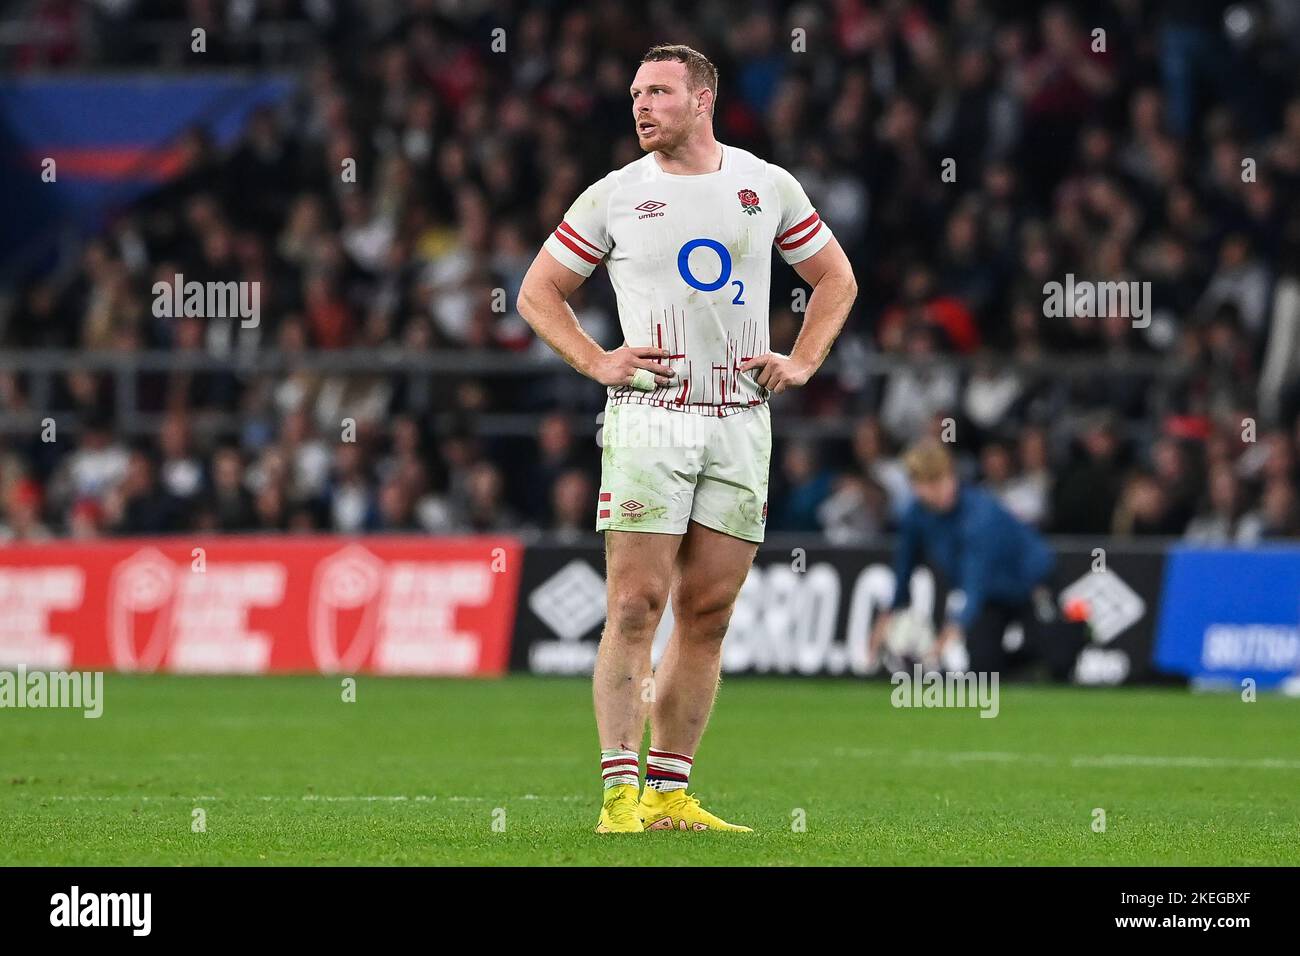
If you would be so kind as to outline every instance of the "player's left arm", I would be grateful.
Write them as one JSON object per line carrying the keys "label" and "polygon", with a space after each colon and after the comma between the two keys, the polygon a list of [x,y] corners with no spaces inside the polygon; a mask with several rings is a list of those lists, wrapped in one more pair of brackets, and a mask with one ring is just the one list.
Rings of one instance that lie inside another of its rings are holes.
{"label": "player's left arm", "polygon": [[777,395],[787,388],[803,386],[823,363],[842,328],[857,294],[857,284],[849,260],[837,240],[833,237],[817,253],[792,265],[800,277],[812,287],[802,327],[789,357],[772,351],[750,358],[740,366],[741,372],[757,368],[756,383]]}

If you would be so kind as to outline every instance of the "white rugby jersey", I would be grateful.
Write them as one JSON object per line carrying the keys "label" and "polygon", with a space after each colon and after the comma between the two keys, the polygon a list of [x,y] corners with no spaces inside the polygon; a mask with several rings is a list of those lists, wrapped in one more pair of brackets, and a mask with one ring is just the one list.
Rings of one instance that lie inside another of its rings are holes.
{"label": "white rugby jersey", "polygon": [[653,152],[606,176],[583,191],[544,246],[562,264],[586,277],[604,259],[616,294],[621,325],[626,345],[662,347],[672,353],[667,363],[677,372],[672,384],[647,392],[627,386],[609,387],[610,402],[653,404],[676,410],[722,416],[765,402],[768,392],[753,381],[759,370],[740,372],[740,363],[769,349],[770,248],[774,243],[784,261],[792,265],[811,257],[833,237],[796,180],[788,172],[741,149],[723,145],[721,168],[709,174],[679,175],[663,172]]}

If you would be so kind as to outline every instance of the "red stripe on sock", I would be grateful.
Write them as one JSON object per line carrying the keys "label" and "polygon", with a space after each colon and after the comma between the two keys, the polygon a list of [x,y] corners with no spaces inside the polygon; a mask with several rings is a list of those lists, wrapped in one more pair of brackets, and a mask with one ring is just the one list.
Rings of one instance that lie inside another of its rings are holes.
{"label": "red stripe on sock", "polygon": [[690,779],[686,775],[664,770],[647,769],[647,779],[658,778],[686,782]]}
{"label": "red stripe on sock", "polygon": [[688,756],[671,752],[661,751],[652,749],[647,752],[651,758],[656,757],[670,759],[681,760],[693,764],[693,758]]}

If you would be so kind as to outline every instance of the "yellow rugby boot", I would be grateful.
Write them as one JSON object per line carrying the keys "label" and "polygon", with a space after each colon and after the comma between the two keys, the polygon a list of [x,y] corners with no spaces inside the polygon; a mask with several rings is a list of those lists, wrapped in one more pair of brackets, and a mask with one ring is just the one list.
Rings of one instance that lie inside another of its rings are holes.
{"label": "yellow rugby boot", "polygon": [[595,833],[643,832],[644,827],[638,813],[637,785],[633,784],[625,784],[611,787],[605,790],[603,803]]}
{"label": "yellow rugby boot", "polygon": [[647,787],[642,794],[638,810],[646,831],[705,831],[752,832],[751,828],[726,822],[701,807],[699,799],[682,789],[664,792]]}

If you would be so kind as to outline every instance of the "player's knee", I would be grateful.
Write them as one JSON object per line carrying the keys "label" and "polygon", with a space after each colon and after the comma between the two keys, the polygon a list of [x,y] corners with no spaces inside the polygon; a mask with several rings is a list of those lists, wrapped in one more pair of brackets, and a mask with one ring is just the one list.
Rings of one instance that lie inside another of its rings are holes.
{"label": "player's knee", "polygon": [[691,640],[710,641],[721,641],[725,635],[734,606],[734,596],[704,592],[698,594],[684,596],[674,608],[682,634]]}
{"label": "player's knee", "polygon": [[652,638],[664,607],[664,596],[651,588],[636,588],[611,596],[608,612],[608,623],[621,639],[631,640]]}

